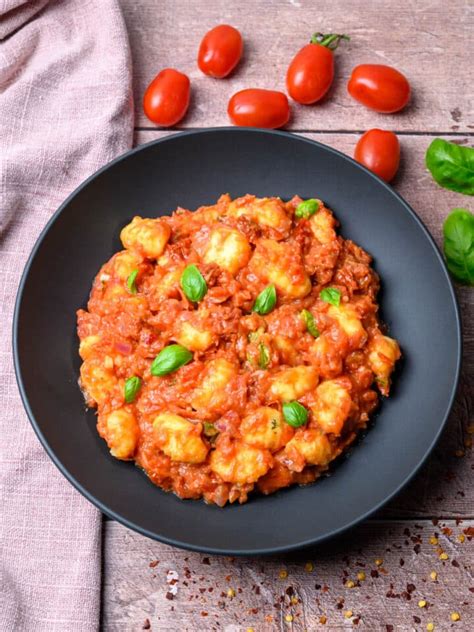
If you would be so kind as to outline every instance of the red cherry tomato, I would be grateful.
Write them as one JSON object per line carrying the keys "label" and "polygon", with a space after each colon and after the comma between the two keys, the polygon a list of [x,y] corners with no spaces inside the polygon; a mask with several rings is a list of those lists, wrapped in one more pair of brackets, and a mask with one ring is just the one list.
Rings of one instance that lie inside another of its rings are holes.
{"label": "red cherry tomato", "polygon": [[229,101],[228,106],[228,114],[233,124],[238,126],[249,127],[276,128],[281,127],[288,122],[290,115],[290,110],[288,100],[285,94],[281,92],[262,89],[247,89],[234,94]]}
{"label": "red cherry tomato", "polygon": [[291,62],[287,71],[286,82],[288,93],[294,100],[302,104],[311,104],[320,100],[327,92],[332,84],[334,76],[334,56],[332,51],[336,48],[341,39],[349,39],[346,35],[317,33],[311,38],[311,43],[300,49]]}
{"label": "red cherry tomato", "polygon": [[399,111],[405,107],[410,97],[410,86],[408,81],[405,76],[394,68],[384,65],[365,64],[357,66],[353,70],[348,85],[348,91],[352,97],[367,107],[382,113],[391,113]]}
{"label": "red cherry tomato", "polygon": [[189,106],[190,94],[190,82],[188,77],[184,74],[174,69],[167,68],[161,71],[153,80],[149,85],[144,95],[143,104],[143,108],[146,115],[151,121],[158,125],[166,127],[174,125],[184,117]]}
{"label": "red cherry tomato", "polygon": [[379,129],[371,129],[364,133],[355,147],[354,158],[385,181],[390,182],[396,174],[399,166],[400,154],[400,148],[397,136],[392,132]]}
{"label": "red cherry tomato", "polygon": [[206,33],[201,42],[198,54],[198,66],[203,73],[214,78],[221,78],[225,77],[231,73],[238,63],[242,55],[243,49],[243,41],[240,32],[232,26],[223,24],[215,27]]}

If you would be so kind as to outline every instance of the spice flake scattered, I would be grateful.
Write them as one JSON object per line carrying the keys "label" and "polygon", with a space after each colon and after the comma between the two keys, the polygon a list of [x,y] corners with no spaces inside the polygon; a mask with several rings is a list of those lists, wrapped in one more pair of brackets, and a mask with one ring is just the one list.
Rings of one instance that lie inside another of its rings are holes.
{"label": "spice flake scattered", "polygon": [[437,573],[436,571],[432,571],[430,574],[430,578],[434,581],[438,580],[437,579]]}
{"label": "spice flake scattered", "polygon": [[439,541],[437,537],[433,536],[430,539],[430,544],[435,545],[437,545]]}
{"label": "spice flake scattered", "polygon": [[455,451],[455,456],[459,458],[460,458],[464,457],[465,453],[464,450],[463,450],[460,449]]}
{"label": "spice flake scattered", "polygon": [[229,588],[227,591],[227,596],[230,598],[234,598],[236,593],[235,594],[235,590],[233,588]]}
{"label": "spice flake scattered", "polygon": [[323,616],[320,616],[319,620],[320,624],[325,625],[327,621],[327,617],[325,615],[321,615]]}
{"label": "spice flake scattered", "polygon": [[289,614],[285,615],[285,620],[286,622],[291,623],[293,620],[293,616],[294,615]]}
{"label": "spice flake scattered", "polygon": [[439,557],[440,560],[448,560],[449,558],[449,556],[444,552],[440,554]]}
{"label": "spice flake scattered", "polygon": [[431,622],[429,622],[426,627],[426,628],[428,632],[432,632],[435,628],[434,624]]}
{"label": "spice flake scattered", "polygon": [[459,534],[457,537],[457,538],[460,543],[464,543],[465,539],[465,535],[463,534]]}
{"label": "spice flake scattered", "polygon": [[383,563],[383,559],[379,558],[378,557],[375,561],[375,563],[377,566],[381,566]]}
{"label": "spice flake scattered", "polygon": [[279,572],[279,578],[282,579],[286,579],[288,576],[288,571],[284,569],[281,569]]}
{"label": "spice flake scattered", "polygon": [[308,561],[305,565],[305,571],[308,572],[312,572],[314,570],[314,566],[312,562]]}
{"label": "spice flake scattered", "polygon": [[356,584],[355,583],[353,580],[348,580],[345,585],[348,588],[354,588]]}
{"label": "spice flake scattered", "polygon": [[357,579],[360,581],[364,581],[366,579],[366,575],[365,572],[361,571],[360,570],[357,574]]}
{"label": "spice flake scattered", "polygon": [[291,604],[293,605],[297,605],[298,603],[298,598],[296,596],[292,596],[290,600]]}
{"label": "spice flake scattered", "polygon": [[421,608],[425,608],[427,604],[426,600],[421,600],[418,602],[418,606]]}
{"label": "spice flake scattered", "polygon": [[353,616],[353,612],[350,610],[348,610],[344,612],[344,617],[347,619],[351,618]]}
{"label": "spice flake scattered", "polygon": [[452,612],[450,616],[451,620],[455,622],[460,620],[460,616],[459,613],[456,612]]}

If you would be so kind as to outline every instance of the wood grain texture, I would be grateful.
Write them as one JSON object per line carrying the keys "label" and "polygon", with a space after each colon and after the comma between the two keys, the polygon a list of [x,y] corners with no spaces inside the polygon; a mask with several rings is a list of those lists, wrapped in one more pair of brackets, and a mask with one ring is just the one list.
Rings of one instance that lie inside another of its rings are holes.
{"label": "wood grain texture", "polygon": [[[192,106],[181,127],[203,127],[229,124],[226,112],[228,99],[234,92],[249,87],[285,90],[286,69],[293,55],[308,42],[311,34],[318,31],[346,33],[351,36],[351,42],[344,42],[337,53],[336,76],[333,88],[324,102],[314,106],[294,106],[290,128],[301,130],[363,130],[373,127],[410,131],[474,132],[472,64],[468,61],[473,24],[473,4],[468,0],[451,0],[445,3],[428,0],[402,0],[396,3],[374,0],[363,2],[356,0],[249,0],[245,2],[186,0],[120,0],[130,35],[134,67],[137,126],[155,127],[143,115],[141,103],[145,87],[161,69],[172,66],[188,74],[192,83]],[[401,114],[381,115],[362,107],[347,94],[346,85],[352,68],[359,63],[377,63],[395,66],[409,78],[413,95],[411,103]],[[219,23],[230,23],[241,30],[245,43],[244,58],[235,73],[226,80],[213,80],[203,75],[197,67],[196,58],[200,41],[206,31]]]}
{"label": "wood grain texture", "polygon": [[[402,517],[465,517],[474,516],[474,487],[471,483],[474,462],[472,450],[464,445],[471,437],[466,430],[474,420],[474,291],[458,286],[457,291],[463,317],[465,346],[463,376],[455,406],[440,442],[424,467],[411,484],[376,517]],[[415,135],[401,138],[403,160],[401,169],[394,184],[395,189],[409,202],[425,223],[439,245],[441,245],[442,221],[451,208],[466,204],[466,196],[439,188],[424,167],[424,153],[432,138]],[[358,136],[343,134],[304,134],[304,136],[318,140],[351,156]],[[136,143],[140,144],[165,136],[169,132],[139,131],[136,135]],[[467,138],[458,138],[459,142],[465,143]]]}
{"label": "wood grain texture", "polygon": [[[244,632],[250,628],[256,632],[298,632],[319,630],[422,631],[432,621],[437,631],[472,631],[474,579],[472,575],[473,547],[470,528],[474,530],[474,521],[442,522],[435,526],[429,521],[367,522],[343,538],[319,548],[285,556],[252,559],[207,556],[178,550],[142,537],[111,521],[105,524],[105,570],[103,594],[107,607],[103,613],[102,629],[108,632],[124,632],[148,629],[154,632],[197,632],[205,631]],[[461,618],[456,624],[449,619],[451,612],[458,612]],[[443,551],[448,557],[447,561],[438,558]],[[426,601],[425,608],[418,605],[420,600]],[[321,625],[321,617],[327,617],[326,623]],[[362,571],[366,579],[357,579]],[[437,573],[436,579],[431,578],[432,571]]]}

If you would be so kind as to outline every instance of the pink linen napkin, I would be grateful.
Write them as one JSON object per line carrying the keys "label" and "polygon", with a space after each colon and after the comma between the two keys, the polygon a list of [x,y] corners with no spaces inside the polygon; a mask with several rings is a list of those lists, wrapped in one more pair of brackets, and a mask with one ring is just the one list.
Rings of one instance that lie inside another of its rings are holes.
{"label": "pink linen napkin", "polygon": [[0,631],[87,631],[98,629],[100,609],[101,515],[62,476],[51,462],[36,438],[24,412],[15,381],[11,349],[11,328],[13,307],[20,276],[27,258],[42,228],[63,199],[83,180],[101,166],[131,146],[133,130],[130,57],[127,36],[117,0],[0,0],[0,403],[0,530],[2,553],[0,564]]}

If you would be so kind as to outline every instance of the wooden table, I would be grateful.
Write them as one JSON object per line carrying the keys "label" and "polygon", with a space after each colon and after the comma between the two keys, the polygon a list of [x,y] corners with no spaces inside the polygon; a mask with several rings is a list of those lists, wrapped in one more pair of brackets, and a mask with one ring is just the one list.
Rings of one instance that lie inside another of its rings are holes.
{"label": "wooden table", "polygon": [[[252,559],[207,556],[175,549],[145,538],[109,520],[104,525],[103,630],[217,631],[236,632],[339,630],[426,630],[429,622],[438,630],[474,630],[474,579],[472,573],[474,522],[471,437],[474,427],[474,301],[472,289],[457,288],[464,324],[465,356],[462,384],[444,436],[422,471],[400,496],[367,522],[332,544],[288,556]],[[441,136],[459,144],[471,144],[474,133],[472,57],[473,7],[469,0],[355,1],[331,0],[249,1],[245,2],[186,0],[121,0],[130,36],[134,63],[137,145],[170,133],[156,128],[142,114],[141,99],[146,85],[161,68],[174,66],[190,75],[193,88],[192,107],[179,129],[227,125],[226,105],[230,94],[245,87],[284,89],[284,74],[291,56],[316,31],[337,31],[352,35],[337,53],[337,76],[329,99],[313,107],[295,107],[289,130],[323,142],[351,155],[360,132],[377,126],[398,132],[402,147],[402,166],[394,186],[416,210],[440,245],[443,219],[452,207],[474,207],[470,198],[438,188],[424,167],[424,152],[433,137]],[[352,66],[366,61],[394,65],[407,75],[414,91],[411,104],[401,115],[379,115],[360,106],[347,95],[346,84]],[[195,63],[200,38],[208,28],[227,21],[241,30],[245,40],[245,58],[232,78],[221,82],[202,76]],[[452,612],[460,613],[460,621],[451,621]]]}

